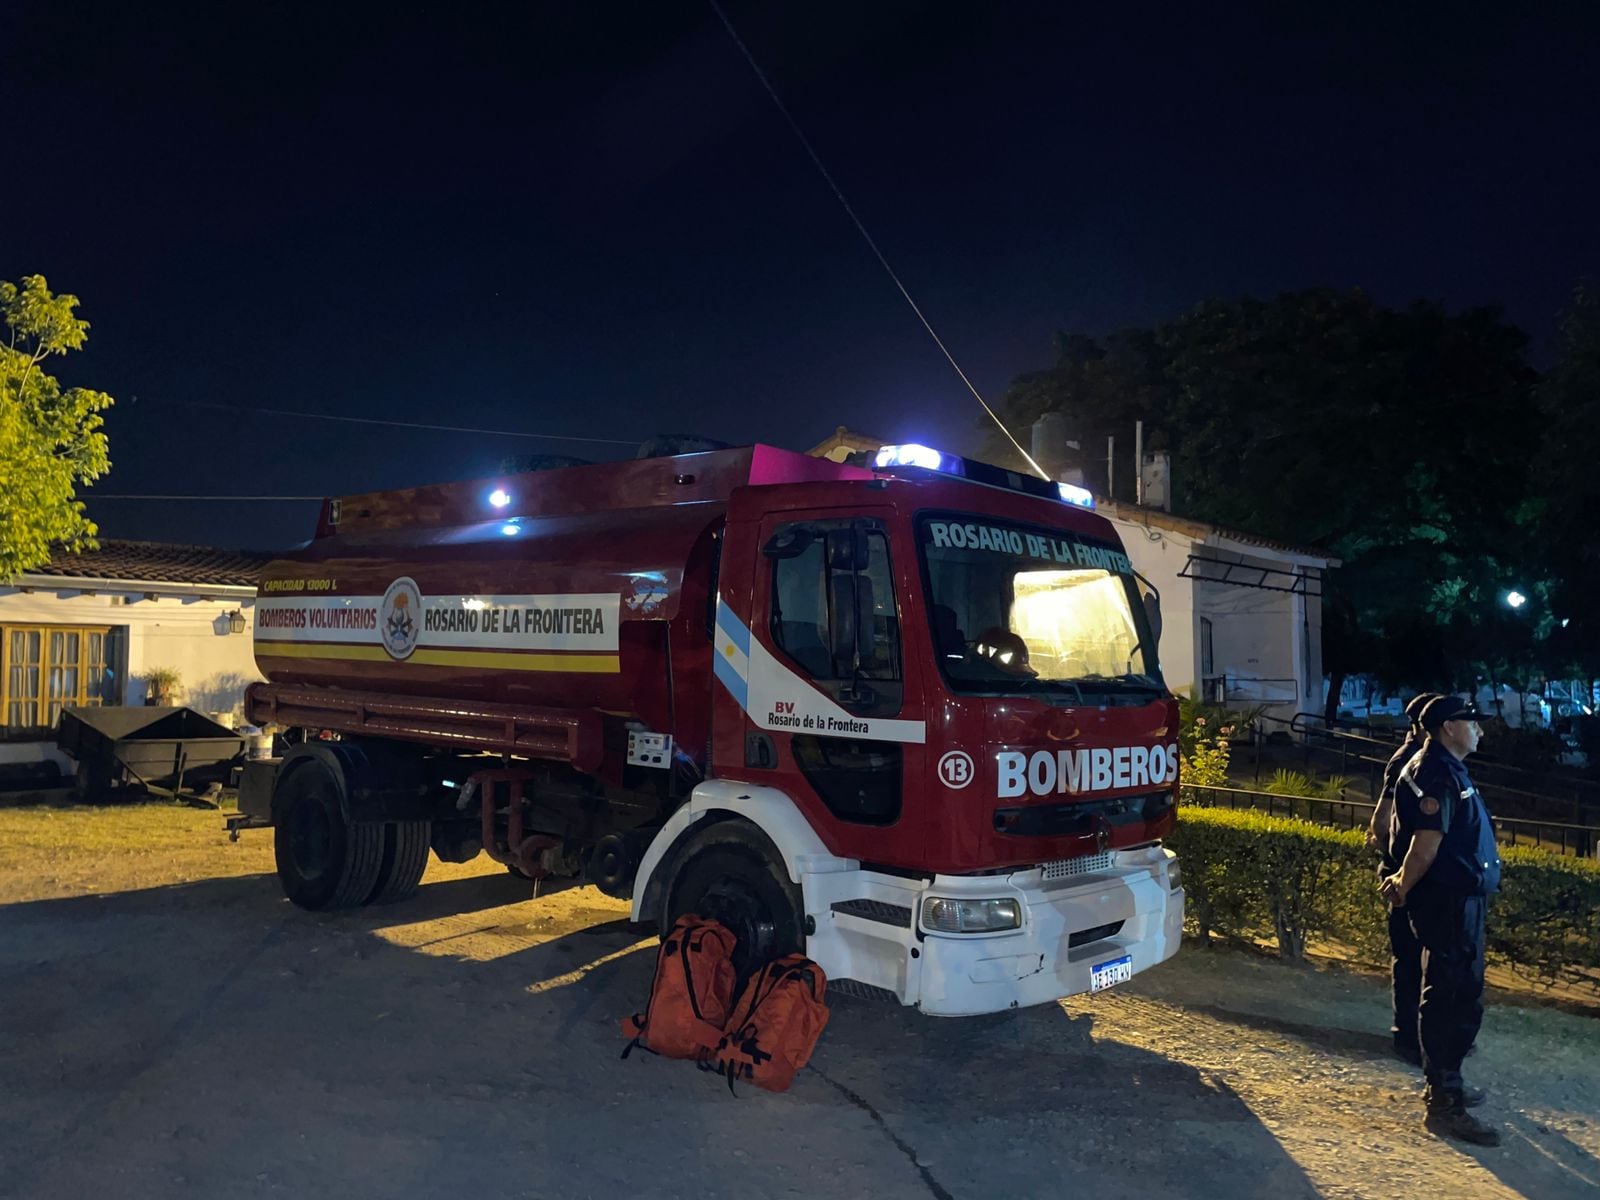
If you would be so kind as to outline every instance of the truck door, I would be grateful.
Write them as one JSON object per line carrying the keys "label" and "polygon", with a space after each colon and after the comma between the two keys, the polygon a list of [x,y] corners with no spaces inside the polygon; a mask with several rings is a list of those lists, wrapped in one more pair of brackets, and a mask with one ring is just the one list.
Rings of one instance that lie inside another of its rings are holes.
{"label": "truck door", "polygon": [[908,675],[901,628],[902,599],[906,583],[891,552],[889,514],[837,516],[825,510],[814,515],[787,513],[762,520],[753,584],[749,689],[745,712],[745,766],[750,777],[781,787],[800,804],[834,852],[874,860],[884,859],[885,831],[899,825],[905,808],[905,781],[921,779],[924,727],[920,689]]}

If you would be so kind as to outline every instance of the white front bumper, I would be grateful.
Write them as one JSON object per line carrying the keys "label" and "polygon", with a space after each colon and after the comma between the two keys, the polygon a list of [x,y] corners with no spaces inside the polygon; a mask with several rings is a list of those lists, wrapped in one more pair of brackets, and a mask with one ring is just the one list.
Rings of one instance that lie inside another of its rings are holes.
{"label": "white front bumper", "polygon": [[[895,993],[899,1001],[935,1015],[975,1015],[1054,1001],[1091,990],[1091,968],[1128,955],[1134,974],[1168,959],[1180,948],[1184,913],[1184,891],[1168,887],[1171,851],[1150,847],[1113,853],[1110,868],[1048,883],[1038,867],[1006,876],[939,876],[930,882],[901,879],[858,870],[805,877],[807,911],[817,924],[806,950],[832,979],[850,979]],[[985,898],[1014,897],[1021,903],[1022,923],[1018,929],[988,934],[940,934],[920,929],[921,901],[928,896]],[[872,900],[889,911],[910,911],[909,924],[867,919],[850,911],[863,908],[856,896]],[[1114,924],[1116,931],[1096,937],[1092,932]],[[1071,945],[1075,934],[1083,944]]]}

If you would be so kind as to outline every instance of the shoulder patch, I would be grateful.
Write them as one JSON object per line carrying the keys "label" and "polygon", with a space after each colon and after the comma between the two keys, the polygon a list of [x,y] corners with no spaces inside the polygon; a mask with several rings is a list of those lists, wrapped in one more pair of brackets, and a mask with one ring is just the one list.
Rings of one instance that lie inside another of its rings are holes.
{"label": "shoulder patch", "polygon": [[1421,812],[1429,816],[1436,815],[1440,810],[1440,805],[1439,801],[1431,797],[1425,796],[1420,800],[1419,805]]}

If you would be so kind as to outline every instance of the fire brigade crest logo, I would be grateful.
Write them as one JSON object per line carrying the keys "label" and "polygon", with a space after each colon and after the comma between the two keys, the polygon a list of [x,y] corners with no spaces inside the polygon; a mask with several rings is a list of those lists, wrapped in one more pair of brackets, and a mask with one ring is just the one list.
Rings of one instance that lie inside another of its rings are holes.
{"label": "fire brigade crest logo", "polygon": [[422,628],[423,606],[421,594],[415,582],[410,577],[401,577],[391,583],[382,597],[379,612],[380,634],[385,650],[392,658],[403,660],[409,657],[417,646]]}

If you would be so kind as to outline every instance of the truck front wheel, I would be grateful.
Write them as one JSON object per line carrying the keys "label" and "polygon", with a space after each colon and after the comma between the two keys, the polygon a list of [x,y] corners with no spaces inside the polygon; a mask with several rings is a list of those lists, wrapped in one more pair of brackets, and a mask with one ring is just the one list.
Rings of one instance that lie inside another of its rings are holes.
{"label": "truck front wheel", "polygon": [[327,767],[319,761],[303,761],[281,778],[275,804],[275,858],[280,881],[286,896],[298,907],[316,911],[364,904],[375,892],[384,863],[385,831],[381,824],[346,822],[341,809],[338,784]]}
{"label": "truck front wheel", "polygon": [[723,922],[739,940],[733,957],[740,988],[749,976],[773,959],[803,950],[801,890],[790,880],[775,848],[763,834],[745,822],[722,822],[695,836],[685,849],[664,909],[661,930],[663,937],[679,917],[690,912]]}

